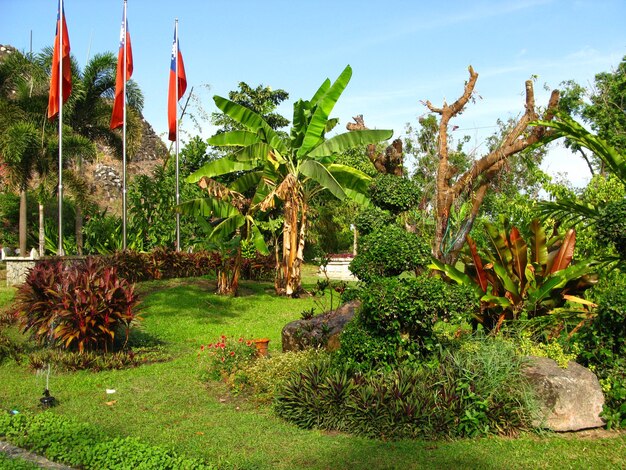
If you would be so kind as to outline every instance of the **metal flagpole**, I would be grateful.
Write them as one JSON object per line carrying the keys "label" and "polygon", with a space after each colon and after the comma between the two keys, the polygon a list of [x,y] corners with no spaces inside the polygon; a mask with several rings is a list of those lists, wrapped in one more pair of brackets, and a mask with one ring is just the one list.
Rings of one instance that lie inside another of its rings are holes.
{"label": "metal flagpole", "polygon": [[123,212],[122,219],[123,250],[127,250],[127,206],[126,195],[127,191],[126,186],[126,91],[127,69],[127,0],[124,0],[123,39],[123,109],[123,176],[122,180],[123,185],[122,204],[123,204],[122,211]]}
{"label": "metal flagpole", "polygon": [[62,210],[63,192],[62,169],[62,126],[63,121],[62,117],[63,103],[63,32],[63,21],[64,17],[63,4],[63,0],[60,0],[59,23],[59,42],[58,46],[59,58],[59,86],[59,134],[58,183],[58,222],[59,236],[57,254],[59,256],[63,256],[65,255],[63,247],[63,221]]}
{"label": "metal flagpole", "polygon": [[[179,182],[179,133],[178,110],[179,87],[178,72],[178,19],[175,19],[175,98],[175,107],[176,129],[176,141],[175,145],[176,159],[176,205],[180,205]],[[180,215],[177,210],[176,215],[176,251],[180,251]]]}

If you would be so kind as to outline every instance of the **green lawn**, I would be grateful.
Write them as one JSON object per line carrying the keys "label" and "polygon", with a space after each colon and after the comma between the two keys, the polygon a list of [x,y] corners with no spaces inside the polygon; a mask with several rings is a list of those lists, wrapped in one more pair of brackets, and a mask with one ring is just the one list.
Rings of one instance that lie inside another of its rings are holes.
{"label": "green lawn", "polygon": [[[540,437],[532,435],[517,439],[497,438],[448,442],[424,442],[416,441],[384,442],[334,433],[301,430],[275,417],[269,407],[259,406],[230,396],[224,386],[218,383],[207,384],[200,381],[199,346],[214,341],[221,335],[270,338],[270,353],[278,354],[280,349],[280,332],[285,323],[300,317],[300,312],[313,306],[311,299],[288,300],[275,297],[270,283],[242,283],[242,296],[235,298],[218,297],[211,292],[211,282],[204,280],[175,280],[142,284],[143,336],[147,341],[160,340],[174,359],[169,362],[149,365],[130,370],[105,372],[53,373],[50,379],[50,391],[61,402],[54,412],[97,425],[112,435],[141,437],[144,441],[165,446],[191,457],[200,457],[227,468],[325,469],[370,468],[624,468],[626,464],[626,436],[622,434],[596,439],[549,435]],[[6,361],[0,368],[0,407],[4,409],[35,410],[45,384],[45,377],[28,371],[26,366]],[[12,289],[0,288],[0,302],[10,302]],[[116,389],[116,394],[107,395],[105,389]]]}

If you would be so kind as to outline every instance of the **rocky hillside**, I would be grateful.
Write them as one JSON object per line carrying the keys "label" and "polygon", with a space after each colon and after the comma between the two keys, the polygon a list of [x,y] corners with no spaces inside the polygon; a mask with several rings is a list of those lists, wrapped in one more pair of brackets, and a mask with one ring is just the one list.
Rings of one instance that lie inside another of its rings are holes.
{"label": "rocky hillside", "polygon": [[[93,161],[85,162],[85,174],[92,194],[102,209],[106,208],[115,213],[121,213],[122,185],[122,162],[115,157],[113,150],[103,143],[97,143],[97,158]],[[140,148],[136,154],[129,157],[127,163],[127,182],[130,182],[135,175],[144,174],[150,174],[156,165],[162,165],[168,152],[168,148],[155,132],[152,127],[147,121],[143,120],[143,129]],[[0,44],[0,59],[17,51],[13,46]],[[0,178],[2,169],[0,166]]]}

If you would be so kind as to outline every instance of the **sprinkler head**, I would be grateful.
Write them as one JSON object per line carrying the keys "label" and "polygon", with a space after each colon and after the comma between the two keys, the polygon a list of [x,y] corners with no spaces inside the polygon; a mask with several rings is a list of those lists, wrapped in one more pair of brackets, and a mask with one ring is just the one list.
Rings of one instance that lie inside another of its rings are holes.
{"label": "sprinkler head", "polygon": [[43,408],[48,408],[56,406],[56,401],[55,397],[51,396],[49,390],[46,388],[43,393],[43,397],[40,398],[40,403]]}

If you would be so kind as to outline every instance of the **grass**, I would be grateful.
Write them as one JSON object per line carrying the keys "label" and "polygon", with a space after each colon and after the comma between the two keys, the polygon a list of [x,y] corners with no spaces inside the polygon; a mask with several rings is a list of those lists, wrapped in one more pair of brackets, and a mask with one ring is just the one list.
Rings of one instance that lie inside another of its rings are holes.
{"label": "grass", "polygon": [[[112,435],[137,436],[146,442],[171,448],[190,457],[199,457],[226,468],[323,469],[364,468],[623,468],[626,464],[626,436],[619,433],[596,439],[551,435],[540,436],[531,435],[516,439],[498,438],[444,442],[401,441],[384,442],[334,433],[301,430],[275,417],[270,408],[232,397],[223,385],[217,382],[207,383],[200,380],[201,367],[198,357],[200,345],[213,342],[221,335],[252,338],[270,337],[270,353],[278,354],[280,349],[280,331],[287,322],[300,318],[300,312],[313,306],[312,299],[285,299],[274,297],[270,283],[242,283],[242,296],[235,298],[220,297],[213,294],[211,281],[201,279],[143,283],[143,331],[139,336],[144,342],[161,341],[174,360],[122,371],[62,373],[54,372],[50,378],[50,390],[60,403],[53,411],[79,421],[93,423]],[[45,376],[32,373],[23,365],[6,360],[0,367],[0,407],[4,409],[35,410],[45,385]],[[0,287],[0,302],[10,302],[13,290]],[[115,394],[107,394],[105,389],[116,389]]]}

